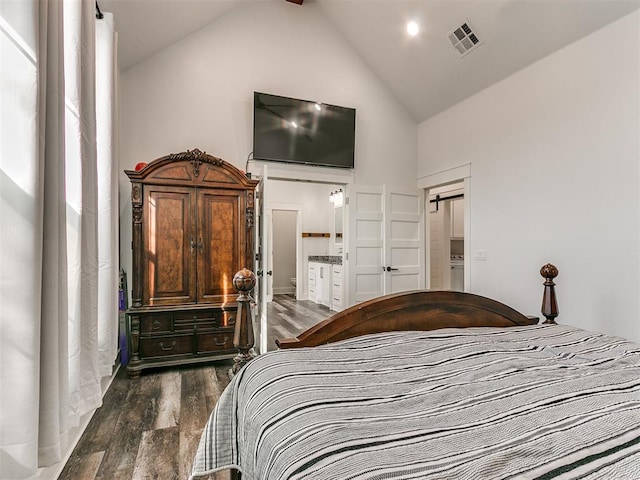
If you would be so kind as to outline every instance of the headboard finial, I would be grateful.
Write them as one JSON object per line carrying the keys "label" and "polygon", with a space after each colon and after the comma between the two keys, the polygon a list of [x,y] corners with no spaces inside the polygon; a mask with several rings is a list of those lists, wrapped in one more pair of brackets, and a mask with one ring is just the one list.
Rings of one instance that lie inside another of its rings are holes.
{"label": "headboard finial", "polygon": [[553,265],[549,263],[548,263],[542,267],[540,271],[540,274],[546,279],[551,280],[556,277],[557,277],[558,273],[558,269]]}
{"label": "headboard finial", "polygon": [[543,323],[556,324],[555,319],[558,315],[558,310],[555,289],[555,282],[552,280],[558,276],[558,269],[553,265],[548,263],[542,267],[540,271],[541,276],[545,278],[541,312],[546,319]]}

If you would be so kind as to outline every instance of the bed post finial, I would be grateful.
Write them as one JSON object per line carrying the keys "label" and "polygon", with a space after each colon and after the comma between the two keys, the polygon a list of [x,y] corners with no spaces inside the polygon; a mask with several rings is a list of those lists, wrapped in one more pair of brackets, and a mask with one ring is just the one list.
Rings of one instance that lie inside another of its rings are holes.
{"label": "bed post finial", "polygon": [[246,363],[252,359],[254,355],[251,351],[254,345],[253,318],[251,307],[251,303],[252,299],[249,293],[254,287],[256,283],[256,279],[255,275],[251,270],[244,268],[234,275],[233,280],[233,285],[240,293],[237,300],[238,306],[234,335],[234,346],[238,349],[238,353],[234,359],[234,365],[229,373],[231,377],[237,373]]}
{"label": "bed post finial", "polygon": [[550,324],[556,324],[555,319],[558,315],[558,310],[555,291],[555,284],[553,280],[558,274],[558,269],[552,264],[548,263],[541,268],[540,272],[541,276],[545,278],[544,286],[544,290],[542,302],[542,313],[546,319],[543,323]]}

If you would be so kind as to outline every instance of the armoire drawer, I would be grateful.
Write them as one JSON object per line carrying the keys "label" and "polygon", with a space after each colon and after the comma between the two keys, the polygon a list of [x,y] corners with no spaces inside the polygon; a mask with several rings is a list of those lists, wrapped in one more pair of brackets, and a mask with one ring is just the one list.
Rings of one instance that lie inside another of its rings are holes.
{"label": "armoire drawer", "polygon": [[210,311],[203,312],[188,312],[176,314],[174,318],[174,327],[176,331],[193,331],[195,327],[196,329],[206,328],[217,328],[219,324],[220,312]]}
{"label": "armoire drawer", "polygon": [[174,316],[174,327],[176,331],[190,330],[194,330],[194,326],[197,330],[217,328],[224,328],[235,325],[236,311],[218,310],[206,310],[204,311],[198,311],[178,313]]}
{"label": "armoire drawer", "polygon": [[172,315],[168,314],[160,314],[156,315],[140,316],[140,330],[141,334],[154,334],[167,333],[172,331]]}
{"label": "armoire drawer", "polygon": [[149,337],[141,338],[139,345],[139,353],[141,358],[165,357],[175,355],[191,354],[193,351],[193,335],[166,335],[168,336]]}
{"label": "armoire drawer", "polygon": [[234,330],[223,330],[212,333],[202,333],[197,335],[197,352],[198,354],[202,353],[224,351],[234,351],[234,346],[233,344]]}

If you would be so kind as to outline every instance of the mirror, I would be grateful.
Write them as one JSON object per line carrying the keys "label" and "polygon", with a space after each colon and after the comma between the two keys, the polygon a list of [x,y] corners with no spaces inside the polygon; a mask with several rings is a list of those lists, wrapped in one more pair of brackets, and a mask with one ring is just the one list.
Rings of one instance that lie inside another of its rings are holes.
{"label": "mirror", "polygon": [[335,228],[335,244],[343,244],[343,206],[339,206],[334,208]]}

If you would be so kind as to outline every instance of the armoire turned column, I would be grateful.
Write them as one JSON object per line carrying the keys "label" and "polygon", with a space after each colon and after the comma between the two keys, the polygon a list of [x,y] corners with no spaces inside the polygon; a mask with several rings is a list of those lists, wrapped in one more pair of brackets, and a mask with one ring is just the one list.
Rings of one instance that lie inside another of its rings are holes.
{"label": "armoire turned column", "polygon": [[131,306],[127,311],[127,326],[129,357],[127,371],[131,377],[139,376],[142,370],[149,367],[177,365],[234,357],[237,352],[233,343],[238,294],[233,285],[233,277],[240,269],[253,266],[253,242],[254,192],[258,181],[249,179],[241,170],[223,160],[195,149],[158,158],[138,171],[125,171],[131,182],[132,216],[132,251],[133,261]]}

